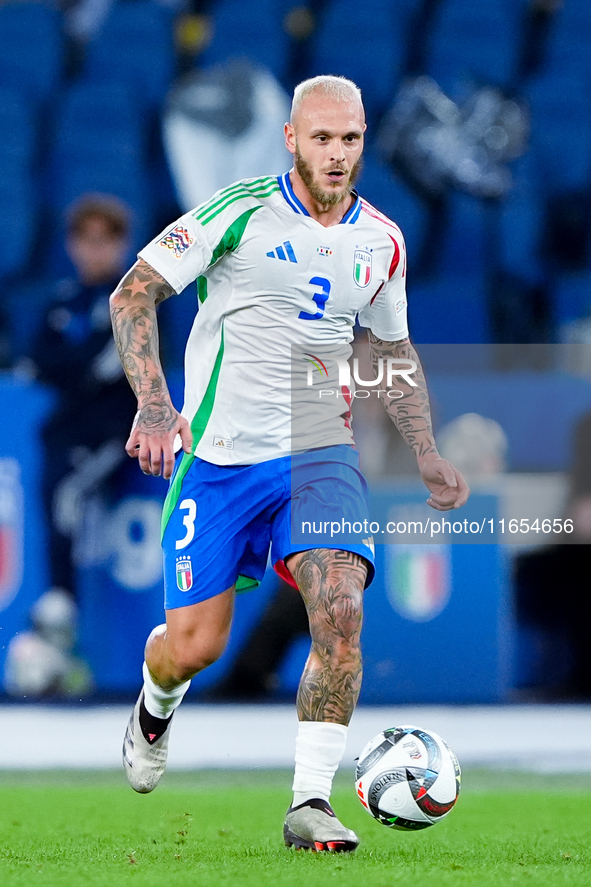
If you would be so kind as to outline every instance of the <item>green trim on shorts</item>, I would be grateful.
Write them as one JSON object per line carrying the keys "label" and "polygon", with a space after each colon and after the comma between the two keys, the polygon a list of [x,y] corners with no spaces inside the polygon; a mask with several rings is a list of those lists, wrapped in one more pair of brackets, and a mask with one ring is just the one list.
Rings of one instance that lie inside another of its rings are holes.
{"label": "green trim on shorts", "polygon": [[168,491],[163,507],[161,526],[161,540],[164,534],[167,524],[179,498],[183,481],[195,457],[194,451],[202,438],[213,410],[219,376],[224,353],[224,331],[222,326],[221,340],[211,376],[204,396],[191,424],[191,429],[193,436],[192,452],[183,454],[181,462]]}
{"label": "green trim on shorts", "polygon": [[236,582],[236,592],[239,593],[248,591],[258,587],[260,585],[260,581],[240,574]]}

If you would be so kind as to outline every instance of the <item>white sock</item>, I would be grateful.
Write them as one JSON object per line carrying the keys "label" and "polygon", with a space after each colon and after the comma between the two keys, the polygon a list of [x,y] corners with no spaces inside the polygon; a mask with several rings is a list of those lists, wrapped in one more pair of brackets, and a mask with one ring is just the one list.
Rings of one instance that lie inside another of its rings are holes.
{"label": "white sock", "polygon": [[162,719],[166,719],[170,717],[174,711],[180,704],[185,694],[190,686],[190,680],[182,684],[170,691],[166,691],[155,683],[152,678],[145,662],[143,663],[144,691],[144,703],[147,711],[154,717]]}
{"label": "white sock", "polygon": [[347,726],[333,723],[302,721],[299,726],[296,743],[294,780],[292,786],[294,794],[292,806],[297,806],[313,798],[320,798],[329,801],[333,778],[344,754],[347,736]]}

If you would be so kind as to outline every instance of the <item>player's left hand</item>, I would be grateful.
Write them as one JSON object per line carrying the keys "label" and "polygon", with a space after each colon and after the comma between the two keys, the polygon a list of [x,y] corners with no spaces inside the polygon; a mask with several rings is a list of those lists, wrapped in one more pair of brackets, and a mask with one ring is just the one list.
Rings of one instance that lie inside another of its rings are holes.
{"label": "player's left hand", "polygon": [[461,473],[449,462],[436,453],[432,453],[420,459],[418,463],[421,478],[428,488],[431,494],[426,503],[438,511],[446,511],[456,509],[464,505],[469,496],[470,492],[467,482]]}

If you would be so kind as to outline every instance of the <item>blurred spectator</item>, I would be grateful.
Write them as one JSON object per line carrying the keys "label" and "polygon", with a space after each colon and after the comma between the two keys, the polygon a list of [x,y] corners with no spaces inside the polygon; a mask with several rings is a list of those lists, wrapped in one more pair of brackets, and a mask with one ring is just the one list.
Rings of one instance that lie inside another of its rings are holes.
{"label": "blurred spectator", "polygon": [[84,501],[90,492],[101,488],[112,475],[125,456],[124,448],[134,411],[134,401],[121,367],[111,333],[108,298],[125,269],[128,257],[129,213],[125,206],[111,196],[90,195],[79,198],[68,213],[66,248],[75,270],[74,276],[56,283],[47,309],[36,334],[31,356],[36,377],[53,388],[57,395],[57,406],[42,430],[45,453],[43,495],[48,529],[51,584],[76,597],[72,548],[76,530],[80,525]]}
{"label": "blurred spectator", "polygon": [[462,473],[472,481],[498,476],[506,470],[506,458],[508,450],[508,441],[507,436],[501,425],[496,421],[476,413],[465,413],[450,422],[438,431],[439,448],[442,456],[449,460],[455,460],[453,464],[461,466]]}
{"label": "blurred spectator", "polygon": [[564,542],[539,548],[518,556],[515,562],[514,581],[518,624],[536,635],[538,661],[534,663],[535,690],[552,699],[591,700],[591,648],[589,644],[588,628],[591,617],[591,601],[588,591],[588,578],[591,565],[591,470],[589,456],[591,449],[591,412],[579,421],[574,434],[574,456],[570,475],[569,496],[563,518],[572,520],[573,532],[564,535]]}
{"label": "blurred spectator", "polygon": [[31,628],[15,635],[9,643],[5,667],[4,682],[7,691],[11,696],[39,698],[57,694],[61,696],[86,695],[92,690],[92,679],[86,664],[73,653],[76,640],[76,607],[70,596],[56,588],[46,592],[37,600],[30,613]]}

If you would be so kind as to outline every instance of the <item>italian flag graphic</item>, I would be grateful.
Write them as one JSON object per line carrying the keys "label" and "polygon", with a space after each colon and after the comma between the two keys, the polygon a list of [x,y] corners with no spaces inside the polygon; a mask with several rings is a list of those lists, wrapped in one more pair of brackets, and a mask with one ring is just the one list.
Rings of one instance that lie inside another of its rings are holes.
{"label": "italian flag graphic", "polygon": [[431,620],[443,610],[449,598],[451,585],[451,570],[449,552],[445,546],[429,545],[392,545],[390,555],[391,563],[388,572],[388,596],[395,610],[408,619],[419,622]]}
{"label": "italian flag graphic", "polygon": [[366,287],[369,283],[371,279],[372,267],[372,257],[370,252],[359,249],[355,251],[354,260],[354,278],[357,285],[362,288]]}

